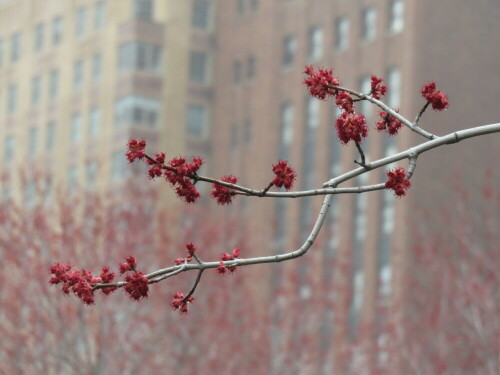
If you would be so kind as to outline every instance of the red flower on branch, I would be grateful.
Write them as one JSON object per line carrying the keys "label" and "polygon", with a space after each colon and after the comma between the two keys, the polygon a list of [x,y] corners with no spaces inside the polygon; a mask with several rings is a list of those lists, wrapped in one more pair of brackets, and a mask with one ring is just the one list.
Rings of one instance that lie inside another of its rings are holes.
{"label": "red flower on branch", "polygon": [[435,82],[431,82],[425,85],[424,85],[421,91],[422,96],[432,105],[433,110],[440,111],[447,109],[449,105],[448,101],[448,97],[440,90],[436,90],[436,86]]}
{"label": "red flower on branch", "polygon": [[288,161],[279,160],[278,163],[272,166],[273,173],[277,176],[272,180],[271,184],[279,188],[283,187],[287,190],[293,189],[292,188],[295,180],[297,176],[295,171],[292,167],[288,166]]}
{"label": "red flower on branch", "polygon": [[148,174],[151,179],[156,178],[154,177],[158,177],[162,176],[165,159],[165,153],[161,152],[163,153],[157,153],[155,156],[154,160],[146,159],[147,163],[148,164],[153,166],[148,170]]}
{"label": "red flower on branch", "polygon": [[140,141],[136,139],[130,139],[127,145],[128,150],[129,151],[125,154],[131,164],[135,159],[141,159],[145,157],[146,156],[145,152],[146,142],[144,139],[140,140]]}
{"label": "red flower on branch", "polygon": [[124,280],[128,283],[125,287],[125,291],[133,300],[137,301],[148,296],[149,287],[148,284],[148,280],[142,272],[135,272],[135,273],[127,275]]}
{"label": "red flower on branch", "polygon": [[362,137],[367,137],[368,129],[366,125],[366,119],[364,115],[351,113],[343,112],[337,119],[335,124],[337,131],[338,136],[341,142],[345,144],[352,140],[358,143],[362,142]]}
{"label": "red flower on branch", "polygon": [[134,271],[137,265],[137,260],[132,256],[127,256],[124,263],[119,264],[120,275],[121,275],[129,271]]}
{"label": "red flower on branch", "polygon": [[188,304],[193,302],[196,299],[192,296],[185,298],[183,293],[181,292],[177,292],[177,293],[173,295],[173,300],[171,304],[172,309],[175,310],[179,310],[181,314],[185,314],[188,313]]}
{"label": "red flower on branch", "polygon": [[219,264],[216,270],[220,274],[225,274],[227,270],[231,272],[231,273],[236,271],[236,266],[225,266],[223,262],[228,261],[234,260],[239,257],[239,256],[241,252],[240,248],[234,248],[231,253],[226,252],[226,253],[221,254],[221,259]]}
{"label": "red flower on branch", "polygon": [[386,86],[381,84],[383,81],[383,79],[379,78],[374,75],[371,75],[371,91],[370,93],[374,99],[381,99],[382,95],[383,97],[387,91],[387,87]]}
{"label": "red flower on branch", "polygon": [[399,129],[403,126],[402,122],[400,121],[396,118],[387,114],[387,113],[383,111],[379,113],[379,115],[382,119],[376,123],[376,128],[378,131],[382,131],[386,130],[390,135],[394,135],[398,134]]}
{"label": "red flower on branch", "polygon": [[344,91],[341,91],[337,93],[335,101],[336,105],[344,110],[345,112],[352,113],[354,112],[354,103],[352,98],[351,95]]}
{"label": "red flower on branch", "polygon": [[180,198],[184,199],[186,203],[193,203],[199,198],[200,194],[194,185],[190,178],[197,172],[203,163],[203,160],[199,157],[194,157],[192,162],[186,162],[186,159],[178,157],[168,161],[168,166],[172,170],[165,170],[164,175],[166,179],[175,189],[176,193]]}
{"label": "red flower on branch", "polygon": [[56,263],[50,269],[50,273],[53,275],[50,280],[50,284],[55,285],[63,282],[62,290],[65,294],[69,294],[71,291],[86,304],[90,305],[94,303],[94,298],[92,286],[94,284],[102,282],[102,278],[92,276],[90,271],[83,269],[81,271],[71,270],[72,266],[68,264]]}
{"label": "red flower on branch", "polygon": [[[112,283],[115,277],[115,273],[111,271],[110,267],[108,266],[103,266],[101,272],[100,277],[102,281],[100,282],[105,283]],[[107,288],[103,288],[100,290],[104,293],[103,294],[107,295],[113,292],[118,288],[114,287],[105,287]]]}
{"label": "red flower on branch", "polygon": [[396,196],[401,197],[406,195],[406,191],[410,188],[411,184],[407,176],[406,171],[402,168],[398,168],[393,171],[387,171],[388,180],[385,184],[385,188],[393,190]]}
{"label": "red flower on branch", "polygon": [[325,100],[326,96],[331,96],[336,94],[336,90],[331,86],[339,86],[340,82],[337,78],[333,76],[333,69],[325,69],[319,68],[318,73],[314,70],[313,66],[306,66],[304,73],[310,77],[304,80],[304,83],[307,87],[311,95],[321,100]]}
{"label": "red flower on branch", "polygon": [[[224,186],[217,184],[213,184],[213,189],[210,195],[216,200],[219,205],[231,204],[233,198],[235,194],[234,189]],[[227,182],[232,184],[236,184],[237,180],[236,176],[228,175],[230,176],[225,176],[220,179],[220,181]]]}

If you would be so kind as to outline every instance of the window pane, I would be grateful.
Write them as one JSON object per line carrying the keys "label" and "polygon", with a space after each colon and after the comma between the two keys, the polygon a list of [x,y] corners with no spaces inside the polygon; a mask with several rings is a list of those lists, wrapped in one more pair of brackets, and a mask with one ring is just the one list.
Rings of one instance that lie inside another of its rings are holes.
{"label": "window pane", "polygon": [[119,71],[142,71],[154,74],[160,73],[161,64],[162,48],[160,45],[141,42],[131,42],[120,46],[119,55]]}
{"label": "window pane", "polygon": [[52,24],[53,29],[52,38],[52,42],[55,46],[56,45],[60,43],[62,39],[63,27],[63,21],[61,17],[58,17],[53,20],[53,26]]}
{"label": "window pane", "polygon": [[44,25],[42,24],[38,24],[35,29],[34,46],[34,50],[37,52],[41,51],[43,47],[44,33]]}
{"label": "window pane", "polygon": [[152,20],[153,12],[153,0],[134,0],[134,18],[138,19],[147,20]]}
{"label": "window pane", "polygon": [[82,7],[77,11],[76,22],[76,35],[80,37],[84,36],[85,32],[86,32],[87,14],[87,9]]}
{"label": "window pane", "polygon": [[56,126],[54,122],[50,122],[47,124],[46,135],[46,150],[51,152],[54,148],[56,140]]}
{"label": "window pane", "polygon": [[104,1],[100,1],[95,4],[95,18],[94,23],[95,29],[99,30],[100,29],[104,26],[105,22],[105,5]]}
{"label": "window pane", "polygon": [[4,48],[4,43],[2,39],[0,39],[0,68],[2,67],[4,59],[4,54],[5,54],[4,50],[5,46]]}
{"label": "window pane", "polygon": [[362,38],[366,41],[370,41],[374,39],[376,35],[376,12],[374,8],[370,7],[364,10],[363,13],[362,34]]}
{"label": "window pane", "polygon": [[296,38],[290,35],[289,35],[284,38],[283,43],[283,52],[282,63],[284,67],[288,67],[292,65],[294,60],[295,55],[297,48],[297,43]]}
{"label": "window pane", "polygon": [[159,100],[138,96],[128,96],[118,100],[115,105],[115,120],[117,125],[146,125],[149,127],[157,126],[160,120],[160,110],[161,106]]}
{"label": "window pane", "polygon": [[84,61],[80,60],[74,63],[74,88],[78,90],[82,88],[83,84],[83,62]]}
{"label": "window pane", "polygon": [[207,135],[207,111],[205,107],[200,105],[189,105],[188,107],[186,129],[187,133],[191,135],[199,137],[203,137]]}
{"label": "window pane", "polygon": [[15,140],[14,136],[7,136],[5,140],[4,153],[4,161],[6,164],[11,162],[14,160],[15,150]]}
{"label": "window pane", "polygon": [[49,96],[50,98],[54,98],[56,97],[58,93],[59,79],[59,72],[56,70],[54,70],[50,72],[49,79]]}
{"label": "window pane", "polygon": [[314,61],[321,59],[323,54],[323,32],[320,28],[316,27],[312,27],[309,31],[309,58]]}
{"label": "window pane", "polygon": [[208,62],[207,53],[202,51],[192,51],[190,55],[190,64],[189,77],[191,82],[202,83],[206,83],[207,79],[207,66]]}
{"label": "window pane", "polygon": [[206,29],[210,28],[210,15],[211,8],[210,10],[211,5],[210,1],[206,0],[195,0],[193,4],[192,22],[192,26],[202,29]]}
{"label": "window pane", "polygon": [[16,111],[17,105],[17,86],[15,85],[11,85],[8,90],[7,112],[7,114],[12,114]]}
{"label": "window pane", "polygon": [[72,144],[78,143],[80,141],[81,137],[81,133],[82,119],[81,115],[77,114],[73,115],[72,119],[71,128],[70,139]]}
{"label": "window pane", "polygon": [[95,108],[91,110],[89,118],[89,134],[91,137],[95,137],[99,134],[100,130],[101,117],[101,113],[100,109],[96,108]]}
{"label": "window pane", "polygon": [[348,48],[349,38],[349,20],[344,17],[340,17],[336,19],[335,28],[335,49],[338,51],[343,51]]}
{"label": "window pane", "polygon": [[37,105],[40,103],[41,91],[41,78],[42,77],[38,76],[32,79],[32,94],[31,99],[32,105]]}
{"label": "window pane", "polygon": [[92,59],[92,79],[93,83],[97,83],[99,82],[101,78],[102,64],[102,58],[101,54],[95,54]]}
{"label": "window pane", "polygon": [[28,148],[27,153],[28,151],[28,156],[32,157],[36,155],[38,152],[38,147],[39,129],[37,128],[33,128],[29,130],[28,141]]}
{"label": "window pane", "polygon": [[404,4],[403,0],[393,0],[390,5],[390,23],[389,28],[391,32],[396,33],[401,32],[404,27]]}
{"label": "window pane", "polygon": [[11,62],[14,62],[20,59],[21,51],[21,33],[17,33],[11,36]]}

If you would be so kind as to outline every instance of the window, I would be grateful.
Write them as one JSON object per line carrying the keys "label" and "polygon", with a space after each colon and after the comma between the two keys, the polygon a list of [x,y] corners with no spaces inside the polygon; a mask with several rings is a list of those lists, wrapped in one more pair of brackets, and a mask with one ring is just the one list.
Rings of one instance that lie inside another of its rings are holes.
{"label": "window", "polygon": [[37,128],[32,128],[29,130],[28,141],[28,148],[27,152],[29,157],[34,157],[38,153],[39,133],[39,129]]}
{"label": "window", "polygon": [[7,108],[7,112],[8,114],[12,114],[16,111],[17,105],[17,86],[15,85],[10,85],[8,89]]}
{"label": "window", "polygon": [[246,0],[237,0],[237,9],[238,15],[243,16],[245,12],[245,4]]}
{"label": "window", "polygon": [[371,41],[375,39],[376,33],[376,12],[374,8],[368,7],[363,10],[362,17],[362,39],[366,41]]}
{"label": "window", "polygon": [[74,74],[73,81],[75,90],[81,90],[83,86],[83,62],[84,61],[80,60],[74,63]]}
{"label": "window", "polygon": [[53,45],[57,45],[62,41],[63,29],[63,21],[61,17],[58,17],[53,19],[52,28],[52,41]]}
{"label": "window", "polygon": [[233,62],[233,82],[236,84],[240,83],[241,79],[242,71],[242,63],[238,60],[237,60]]}
{"label": "window", "polygon": [[71,124],[70,139],[71,143],[74,144],[78,143],[81,139],[82,118],[80,114],[74,114],[72,118]]}
{"label": "window", "polygon": [[251,142],[253,134],[252,127],[252,123],[250,119],[248,119],[244,122],[243,137],[244,141],[246,145],[249,145]]}
{"label": "window", "polygon": [[105,23],[105,10],[106,10],[104,1],[100,1],[95,4],[95,11],[94,26],[96,30],[99,30],[103,28]]}
{"label": "window", "polygon": [[17,33],[11,36],[11,62],[15,62],[20,59],[21,53],[21,33]]}
{"label": "window", "polygon": [[359,269],[354,272],[353,277],[353,292],[350,309],[349,316],[349,322],[351,338],[355,340],[358,336],[359,330],[359,323],[361,310],[363,302],[364,276],[362,271],[363,270]]}
{"label": "window", "polygon": [[323,32],[320,28],[316,27],[312,27],[309,31],[309,49],[308,51],[309,55],[309,59],[313,61],[321,60],[323,53]]}
{"label": "window", "polygon": [[193,4],[192,22],[192,26],[201,29],[209,29],[211,26],[211,2],[208,0],[195,0]]}
{"label": "window", "polygon": [[79,38],[84,36],[86,32],[87,20],[87,9],[83,7],[82,7],[78,9],[76,17],[76,34]]}
{"label": "window", "polygon": [[[367,219],[367,208],[368,202],[366,194],[358,194],[355,198],[355,205],[354,228],[354,240],[356,244],[356,249],[361,251],[364,247],[364,241],[366,237]],[[367,185],[368,181],[368,176],[366,173],[361,175],[357,179],[357,186],[362,186]]]}
{"label": "window", "polygon": [[208,115],[206,107],[201,105],[189,105],[187,110],[186,131],[190,135],[199,137],[203,137],[207,136],[208,130]]}
{"label": "window", "polygon": [[35,52],[39,52],[43,49],[44,35],[44,25],[42,24],[38,24],[35,28],[34,47]]}
{"label": "window", "polygon": [[77,185],[77,176],[78,178],[77,172],[78,174],[77,167],[74,165],[68,167],[67,176],[68,185],[68,189],[70,193],[74,193],[76,189]]}
{"label": "window", "polygon": [[[282,106],[281,115],[281,121],[282,125],[281,134],[281,142],[283,145],[290,146],[292,142],[293,138],[293,133],[294,111],[293,106],[289,103],[287,103]],[[279,157],[285,159],[288,157]]]}
{"label": "window", "polygon": [[98,136],[100,131],[101,117],[101,113],[100,109],[96,108],[95,108],[90,111],[89,120],[89,133],[90,137],[94,137]]}
{"label": "window", "polygon": [[0,68],[2,67],[4,59],[4,43],[2,39],[0,39]]}
{"label": "window", "polygon": [[404,5],[403,0],[392,0],[390,4],[389,15],[389,31],[392,33],[398,33],[402,31],[404,27]]}
{"label": "window", "polygon": [[345,17],[338,17],[335,22],[335,43],[334,48],[339,52],[344,51],[348,48],[349,40],[349,20]]}
{"label": "window", "polygon": [[160,110],[161,106],[159,101],[154,99],[133,95],[131,96],[123,97],[116,102],[115,107],[115,116],[117,125],[144,125],[150,127],[154,127],[159,124]]}
{"label": "window", "polygon": [[202,83],[206,83],[208,79],[208,57],[206,52],[202,51],[191,51],[190,58],[189,77],[191,82]]}
{"label": "window", "polygon": [[47,124],[46,130],[46,134],[45,145],[47,151],[51,151],[55,149],[54,148],[56,141],[56,126],[55,122],[52,121]]}
{"label": "window", "polygon": [[284,38],[283,43],[283,50],[282,65],[285,67],[290,67],[293,63],[297,49],[297,42],[295,37],[290,35],[289,35]]}
{"label": "window", "polygon": [[388,94],[388,105],[394,109],[399,108],[401,100],[401,72],[397,67],[393,67],[388,70],[387,78]]}
{"label": "window", "polygon": [[11,162],[14,160],[15,152],[15,140],[14,136],[10,135],[5,138],[4,155],[4,163],[6,164]]}
{"label": "window", "polygon": [[42,77],[38,76],[32,79],[32,92],[31,99],[32,105],[36,106],[40,103],[41,93],[41,78]]}
{"label": "window", "polygon": [[161,63],[162,49],[161,45],[142,42],[131,42],[120,46],[119,55],[119,67],[120,71],[142,71],[154,74],[160,73]]}
{"label": "window", "polygon": [[134,19],[148,20],[152,20],[153,12],[153,0],[134,0]]}
{"label": "window", "polygon": [[101,78],[102,64],[102,55],[100,54],[95,54],[92,58],[92,81],[93,83],[97,83],[99,82]]}
{"label": "window", "polygon": [[392,271],[390,264],[385,264],[380,268],[379,273],[379,294],[382,298],[387,299],[390,295],[391,291]]}
{"label": "window", "polygon": [[257,10],[259,5],[259,1],[257,0],[250,0],[250,5],[252,9],[253,10]]}
{"label": "window", "polygon": [[253,56],[249,56],[247,59],[247,79],[250,81],[254,78],[255,74],[255,59]]}
{"label": "window", "polygon": [[57,97],[58,93],[59,85],[59,71],[57,70],[52,70],[49,75],[49,98],[53,99]]}
{"label": "window", "polygon": [[123,152],[121,151],[117,151],[112,154],[111,159],[111,178],[113,182],[118,182],[124,178],[126,174],[127,169],[126,158],[123,157]]}
{"label": "window", "polygon": [[94,190],[96,186],[97,174],[98,169],[98,165],[96,161],[88,161],[86,167],[86,188],[89,190]]}
{"label": "window", "polygon": [[24,196],[23,201],[26,207],[31,209],[34,205],[36,201],[36,185],[34,181],[30,180],[31,181],[27,181],[24,190]]}

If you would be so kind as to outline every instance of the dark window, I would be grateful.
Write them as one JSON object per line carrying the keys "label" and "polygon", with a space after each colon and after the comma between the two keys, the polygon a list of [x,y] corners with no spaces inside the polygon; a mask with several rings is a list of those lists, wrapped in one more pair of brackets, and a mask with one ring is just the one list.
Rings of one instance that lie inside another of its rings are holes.
{"label": "dark window", "polygon": [[192,22],[192,26],[202,29],[209,29],[211,26],[211,1],[205,0],[195,0],[193,4]]}
{"label": "dark window", "polygon": [[154,6],[153,0],[134,0],[134,18],[136,19],[147,20],[152,20],[153,16],[153,4]]}
{"label": "dark window", "polygon": [[283,52],[282,63],[284,67],[290,67],[293,63],[297,49],[297,42],[295,37],[290,35],[287,35],[283,40]]}
{"label": "dark window", "polygon": [[191,82],[202,83],[206,83],[208,79],[208,57],[206,52],[202,51],[192,51],[190,55],[190,61],[189,78]]}

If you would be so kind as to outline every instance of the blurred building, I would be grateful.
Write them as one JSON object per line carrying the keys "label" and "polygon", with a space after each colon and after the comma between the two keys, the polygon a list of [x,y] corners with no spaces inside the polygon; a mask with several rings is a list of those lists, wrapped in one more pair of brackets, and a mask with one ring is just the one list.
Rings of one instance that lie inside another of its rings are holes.
{"label": "blurred building", "polygon": [[[322,102],[311,97],[302,83],[304,65],[333,67],[343,86],[369,93],[371,73],[384,78],[389,91],[385,102],[412,120],[425,102],[419,93],[423,84],[436,79],[439,88],[450,96],[450,108],[442,114],[427,110],[420,124],[438,136],[469,127],[498,122],[499,114],[495,101],[500,70],[498,49],[491,48],[498,40],[500,8],[496,1],[368,0],[345,1],[339,0],[287,0],[273,1],[239,0],[217,7],[217,58],[213,128],[211,134],[213,145],[212,165],[217,176],[232,174],[240,177],[241,184],[257,189],[265,187],[272,178],[271,165],[279,159],[289,160],[298,173],[295,189],[313,189],[334,176],[357,167],[352,161],[358,157],[355,146],[341,146],[333,126],[338,113],[332,101]],[[389,191],[335,197],[322,239],[315,244],[305,259],[272,268],[271,294],[286,287],[282,282],[282,269],[288,269],[299,281],[299,294],[306,302],[316,285],[332,285],[332,261],[346,260],[350,268],[347,286],[351,297],[343,310],[334,312],[343,324],[333,327],[325,326],[337,348],[364,335],[370,335],[382,346],[384,338],[377,335],[377,326],[383,323],[384,317],[379,307],[389,301],[401,301],[404,297],[399,281],[404,275],[406,258],[424,211],[434,223],[444,224],[434,208],[450,203],[454,183],[457,179],[466,181],[468,191],[478,188],[483,184],[485,171],[498,157],[498,136],[470,140],[421,155],[408,197],[397,199]],[[254,198],[237,200],[229,217],[246,222],[243,231],[249,238],[252,255],[295,250],[306,239],[319,211],[322,197],[292,200]],[[396,138],[377,133],[375,123],[379,118],[377,109],[361,102],[357,107],[366,115],[370,129],[363,148],[369,159],[375,160],[426,140],[404,128]],[[355,186],[385,182],[385,169],[362,175],[349,186]],[[407,168],[407,162],[398,165]]]}
{"label": "blurred building", "polygon": [[[288,159],[298,173],[295,189],[313,189],[336,175],[355,167],[356,148],[340,145],[333,127],[338,112],[332,102],[311,99],[302,83],[304,65],[333,67],[343,85],[369,93],[371,73],[384,78],[389,90],[386,102],[412,119],[424,103],[419,91],[423,84],[434,79],[450,99],[450,109],[442,113],[427,111],[420,125],[438,135],[469,127],[498,121],[497,99],[500,53],[497,47],[500,13],[497,0],[273,0],[155,0],[0,0],[0,141],[2,145],[1,192],[3,199],[17,194],[28,203],[35,195],[35,179],[41,174],[46,191],[61,182],[73,187],[104,191],[124,183],[134,169],[126,166],[123,147],[130,136],[147,138],[152,151],[164,151],[169,155],[201,155],[209,162],[205,172],[215,177],[234,173],[245,187],[264,188],[272,178],[271,165],[279,159]],[[316,282],[329,286],[333,279],[331,262],[346,258],[349,266],[347,287],[351,296],[344,310],[333,312],[345,325],[325,325],[326,345],[351,342],[364,334],[373,335],[375,344],[385,338],[377,336],[376,326],[385,318],[379,314],[379,304],[402,297],[397,285],[419,215],[448,200],[454,176],[462,176],[470,190],[480,186],[484,169],[498,158],[498,136],[468,140],[421,156],[408,197],[396,200],[389,191],[336,197],[319,241],[304,259],[284,265],[252,269],[265,281],[269,275],[271,294],[282,288],[285,271],[297,275],[298,294],[307,301]],[[321,205],[322,197],[293,200],[238,197],[230,208],[216,208],[214,214],[226,215],[228,220],[242,225],[229,227],[245,240],[248,257],[296,249],[307,237]],[[371,129],[363,147],[370,161],[424,141],[404,128],[396,138],[375,132],[374,125],[378,118],[377,109],[363,103],[357,105],[366,116]],[[385,170],[363,175],[350,186],[384,182]],[[325,362],[324,373],[335,364]],[[18,175],[17,170],[24,171],[24,181]]]}
{"label": "blurred building", "polygon": [[71,190],[104,191],[122,186],[134,173],[145,172],[140,166],[128,167],[124,155],[126,142],[131,137],[146,138],[152,152],[164,150],[172,155],[185,154],[187,148],[193,148],[193,153],[204,155],[208,148],[206,126],[208,119],[207,102],[211,101],[210,74],[213,24],[209,7],[196,3],[194,11],[190,1],[114,0],[101,1],[31,0],[0,1],[0,136],[2,147],[1,198],[22,198],[29,206],[41,190],[49,197],[55,186],[65,185]]}

